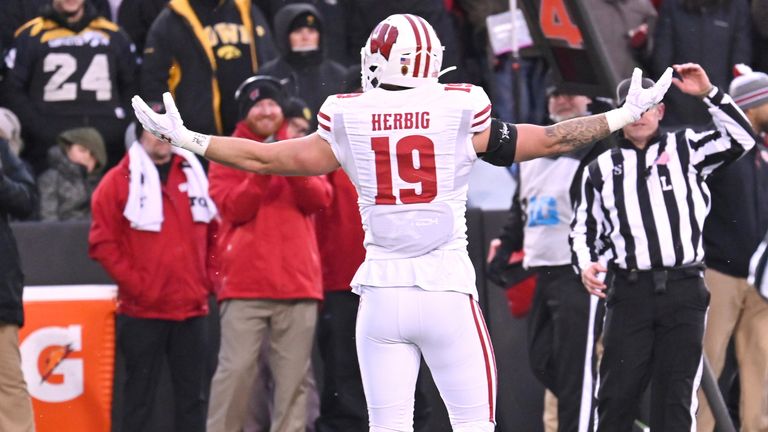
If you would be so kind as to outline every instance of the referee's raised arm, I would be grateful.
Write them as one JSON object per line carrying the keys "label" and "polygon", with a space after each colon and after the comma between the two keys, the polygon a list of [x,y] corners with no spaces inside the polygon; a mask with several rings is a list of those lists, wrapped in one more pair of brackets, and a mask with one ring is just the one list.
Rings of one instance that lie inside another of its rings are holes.
{"label": "referee's raised arm", "polygon": [[715,126],[714,130],[697,133],[689,129],[684,130],[677,133],[677,139],[686,141],[691,151],[691,163],[702,176],[706,177],[715,170],[729,164],[750,150],[757,142],[751,125],[744,112],[736,105],[731,97],[722,90],[711,85],[702,68],[695,64],[676,65],[676,70],[684,70],[694,77],[684,81],[673,77],[673,84],[685,92],[687,90],[695,92],[701,90],[695,87],[699,81],[709,86],[709,90],[704,94],[698,94],[707,105]]}

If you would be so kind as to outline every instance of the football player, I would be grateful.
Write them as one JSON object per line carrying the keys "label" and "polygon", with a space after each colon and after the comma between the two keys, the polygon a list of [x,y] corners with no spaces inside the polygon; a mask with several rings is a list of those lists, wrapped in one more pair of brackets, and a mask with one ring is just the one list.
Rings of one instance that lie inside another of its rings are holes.
{"label": "football player", "polygon": [[236,138],[204,135],[186,129],[169,93],[163,96],[167,114],[155,114],[138,96],[132,101],[138,118],[148,130],[174,144],[221,163],[256,172],[287,175],[310,175],[328,173],[341,166],[355,185],[365,234],[366,258],[352,281],[353,291],[361,296],[357,325],[357,347],[372,431],[412,431],[414,389],[421,356],[425,359],[445,403],[454,432],[493,431],[495,422],[496,369],[492,346],[477,299],[474,270],[467,251],[465,211],[470,167],[479,158],[498,165],[566,152],[606,136],[641,117],[642,113],[661,100],[671,82],[671,69],[665,72],[653,88],[640,88],[641,71],[636,70],[626,105],[603,114],[573,119],[546,127],[501,122],[492,118],[490,101],[483,89],[467,84],[442,84],[437,81],[441,73],[443,47],[430,24],[416,15],[398,14],[386,18],[372,32],[361,52],[363,93],[330,96],[318,112],[319,131],[305,137],[267,145]]}

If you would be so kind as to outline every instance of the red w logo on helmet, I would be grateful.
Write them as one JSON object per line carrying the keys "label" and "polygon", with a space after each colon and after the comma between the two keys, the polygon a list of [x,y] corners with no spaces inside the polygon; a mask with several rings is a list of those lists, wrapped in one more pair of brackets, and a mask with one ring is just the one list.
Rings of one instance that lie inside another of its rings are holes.
{"label": "red w logo on helmet", "polygon": [[383,57],[388,60],[393,45],[396,41],[398,36],[398,29],[395,27],[388,24],[381,24],[373,31],[371,41],[371,53],[374,54],[380,52]]}

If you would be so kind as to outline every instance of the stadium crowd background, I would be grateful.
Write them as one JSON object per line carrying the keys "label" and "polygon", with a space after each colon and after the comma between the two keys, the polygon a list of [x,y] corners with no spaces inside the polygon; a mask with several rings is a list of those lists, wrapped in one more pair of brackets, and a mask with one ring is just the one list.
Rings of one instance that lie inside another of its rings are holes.
{"label": "stadium crowd background", "polygon": [[[494,117],[515,122],[541,124],[551,123],[546,101],[556,90],[544,53],[535,44],[521,48],[519,60],[506,53],[495,55],[489,44],[486,17],[509,10],[506,0],[415,0],[411,1],[323,0],[311,1],[253,0],[4,0],[0,6],[0,50],[3,54],[0,119],[0,154],[4,146],[20,157],[36,181],[36,201],[25,215],[10,218],[16,221],[91,221],[91,196],[106,173],[118,165],[138,136],[128,100],[136,93],[159,108],[163,91],[172,91],[189,128],[203,133],[231,135],[255,104],[269,98],[279,106],[278,124],[254,135],[260,141],[292,136],[296,127],[307,133],[317,128],[316,112],[327,95],[359,91],[360,49],[377,23],[392,13],[413,13],[431,22],[446,49],[443,64],[458,67],[442,76],[441,82],[469,83],[483,87],[492,99]],[[657,76],[671,63],[696,62],[702,65],[716,86],[728,90],[737,64],[750,65],[754,71],[768,71],[768,0],[584,0],[593,13],[619,18],[599,21],[620,40],[629,65],[642,67],[646,76]],[[351,245],[361,240],[362,233],[349,233],[359,220],[347,220],[355,205],[333,204],[330,196],[344,196],[345,204],[354,203],[346,180],[335,175],[305,194],[313,196],[312,222],[318,224],[300,237],[289,237],[293,247],[312,253],[284,252],[283,259],[296,261],[283,272],[311,270],[309,275],[288,275],[306,285],[287,298],[307,301],[312,309],[326,301],[302,332],[313,333],[317,322],[319,338],[340,332],[354,323],[354,299],[344,281],[362,259],[362,250]],[[468,205],[486,208],[508,208],[514,191],[487,185],[506,184],[514,188],[515,165],[505,169],[477,168]],[[710,118],[685,96],[671,90],[662,130],[706,126]],[[282,377],[259,375],[264,381],[253,386],[246,430],[257,430],[275,420],[267,398]],[[319,398],[310,368],[294,385],[306,390],[306,430],[337,430],[316,420],[322,411],[340,402],[325,394]],[[90,30],[99,35],[57,50],[51,55],[51,41]],[[211,197],[225,218],[229,210],[222,190],[234,185],[222,182],[214,193],[213,179]],[[339,247],[349,248],[351,257],[344,265],[319,260],[334,255]],[[86,2],[81,19],[68,22],[68,9]],[[305,44],[304,28],[319,34],[319,45]],[[209,281],[212,295],[221,295],[219,273]],[[344,357],[328,352],[323,359],[348,365]],[[283,215],[276,214],[263,230],[274,230]],[[254,75],[270,75],[277,79],[248,81]],[[251,284],[266,283],[258,275],[248,274]],[[220,343],[212,339],[204,349],[217,351]],[[268,291],[245,297],[274,298]],[[343,226],[335,239],[329,226]],[[417,429],[421,408],[417,392]],[[283,284],[278,275],[267,283]],[[353,409],[365,411],[360,400]],[[214,166],[215,175],[227,175]],[[215,366],[208,365],[209,380]],[[267,252],[275,245],[261,245]]]}

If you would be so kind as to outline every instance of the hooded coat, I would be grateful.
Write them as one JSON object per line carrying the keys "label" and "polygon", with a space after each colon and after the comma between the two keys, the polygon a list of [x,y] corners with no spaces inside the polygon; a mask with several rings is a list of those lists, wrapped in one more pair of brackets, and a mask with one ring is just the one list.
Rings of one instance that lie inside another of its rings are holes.
{"label": "hooded coat", "polygon": [[[328,96],[344,92],[347,72],[345,67],[326,57],[323,47],[323,21],[317,9],[309,4],[291,4],[284,7],[275,15],[274,24],[276,44],[280,52],[280,57],[268,63],[260,70],[260,74],[270,75],[282,79],[288,79],[286,86],[290,94],[302,98],[313,113],[317,113],[322,104]],[[315,16],[319,23],[320,38],[319,49],[315,51],[303,52],[292,52],[289,41],[290,27],[294,19],[300,15],[307,12]],[[315,129],[318,123],[313,116],[311,128]]]}
{"label": "hooded coat", "polygon": [[38,185],[40,192],[40,205],[41,217],[43,221],[87,220],[91,214],[91,196],[101,178],[101,172],[104,166],[103,160],[92,173],[88,173],[85,167],[70,160],[61,146],[56,146],[49,149],[48,156],[49,169],[44,172],[38,179]]}

